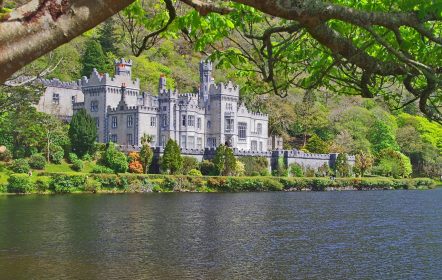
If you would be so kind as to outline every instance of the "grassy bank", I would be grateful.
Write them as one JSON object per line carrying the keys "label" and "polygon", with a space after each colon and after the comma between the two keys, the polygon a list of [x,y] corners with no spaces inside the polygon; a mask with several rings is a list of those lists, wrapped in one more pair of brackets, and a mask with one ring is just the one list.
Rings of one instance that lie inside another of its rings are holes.
{"label": "grassy bank", "polygon": [[316,191],[339,190],[373,190],[396,189],[430,189],[436,187],[436,181],[426,178],[403,179],[381,178],[338,178],[334,180],[327,178],[298,178],[276,177],[219,177],[203,176],[167,175],[151,174],[147,175],[129,174],[96,174],[71,172],[43,172],[29,176],[25,174],[10,174],[8,179],[0,181],[0,192],[5,193],[80,193],[84,192],[91,193],[124,193],[147,192],[237,192],[260,191]]}

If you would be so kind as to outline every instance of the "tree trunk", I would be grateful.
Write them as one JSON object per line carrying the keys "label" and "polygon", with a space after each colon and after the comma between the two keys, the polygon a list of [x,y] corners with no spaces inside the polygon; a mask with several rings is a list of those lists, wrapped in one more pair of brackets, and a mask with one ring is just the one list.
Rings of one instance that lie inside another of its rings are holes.
{"label": "tree trunk", "polygon": [[84,0],[33,0],[28,3],[12,11],[11,13],[0,18],[0,83],[2,83],[14,73],[34,60],[87,31],[121,10],[133,2],[135,0],[102,0],[98,1]]}

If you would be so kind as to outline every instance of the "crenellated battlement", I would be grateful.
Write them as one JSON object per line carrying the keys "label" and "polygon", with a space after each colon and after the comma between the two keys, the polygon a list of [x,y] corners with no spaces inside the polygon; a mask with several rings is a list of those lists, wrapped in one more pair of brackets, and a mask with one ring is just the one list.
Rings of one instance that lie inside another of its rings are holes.
{"label": "crenellated battlement", "polygon": [[46,79],[40,78],[42,79],[37,79],[36,83],[41,83],[43,86],[48,87],[54,87],[59,88],[70,89],[81,90],[80,83],[79,81],[64,82],[56,78],[52,79]]}

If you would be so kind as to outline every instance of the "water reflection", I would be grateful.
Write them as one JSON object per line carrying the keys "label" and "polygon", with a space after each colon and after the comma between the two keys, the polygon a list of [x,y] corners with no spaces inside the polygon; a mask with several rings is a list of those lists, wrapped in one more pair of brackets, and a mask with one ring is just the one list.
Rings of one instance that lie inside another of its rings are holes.
{"label": "water reflection", "polygon": [[38,196],[0,196],[0,279],[242,279],[347,278],[412,278],[439,279],[442,273],[442,190],[428,191],[297,193],[192,194],[96,195]]}

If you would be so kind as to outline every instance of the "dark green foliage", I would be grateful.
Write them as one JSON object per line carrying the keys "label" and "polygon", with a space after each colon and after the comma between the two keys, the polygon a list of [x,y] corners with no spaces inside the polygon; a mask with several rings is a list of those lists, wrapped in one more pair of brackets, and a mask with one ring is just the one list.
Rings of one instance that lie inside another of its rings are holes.
{"label": "dark green foliage", "polygon": [[290,164],[289,169],[290,176],[297,177],[303,177],[303,171],[301,165],[300,165],[296,163],[292,163],[294,164]]}
{"label": "dark green foliage", "polygon": [[50,184],[50,178],[48,177],[44,177],[40,176],[36,181],[34,185],[35,189],[38,193],[43,193],[49,190]]}
{"label": "dark green foliage", "polygon": [[78,159],[74,161],[71,167],[74,171],[81,172],[84,167],[83,161]]}
{"label": "dark green foliage", "polygon": [[151,147],[150,148],[150,144],[152,141],[152,136],[147,134],[144,134],[141,138],[141,144],[142,146],[139,154],[140,160],[143,166],[143,173],[148,173],[150,167],[152,162],[153,156],[153,151]]}
{"label": "dark green foliage", "polygon": [[87,178],[85,182],[84,189],[84,191],[88,192],[95,193],[99,190],[101,189],[101,183],[93,178]]}
{"label": "dark green foliage", "polygon": [[183,166],[183,158],[182,158],[180,149],[177,143],[171,139],[169,139],[164,150],[164,152],[161,163],[161,168],[164,172],[172,174],[176,174],[179,173]]}
{"label": "dark green foliage", "polygon": [[8,179],[7,191],[10,193],[31,193],[34,189],[34,187],[31,181],[31,177],[26,174],[11,174],[11,175]]}
{"label": "dark green foliage", "polygon": [[224,145],[221,145],[217,148],[215,157],[213,160],[214,165],[218,175],[229,176],[233,175],[235,171],[236,163],[236,159],[233,153],[232,149]]}
{"label": "dark green foliage", "polygon": [[51,161],[56,164],[60,164],[64,157],[64,149],[61,147],[57,145],[53,145],[51,148],[50,155]]}
{"label": "dark green foliage", "polygon": [[317,153],[324,154],[329,153],[330,147],[329,149],[329,144],[325,141],[321,139],[318,135],[314,134],[308,139],[306,147],[309,152],[313,153]]}
{"label": "dark green foliage", "polygon": [[68,162],[72,164],[77,160],[78,160],[78,156],[74,153],[69,153],[68,156]]}
{"label": "dark green foliage", "polygon": [[282,156],[280,156],[277,161],[276,164],[276,168],[272,171],[272,175],[275,176],[280,176],[284,177],[288,176],[288,170],[284,161],[284,157]]}
{"label": "dark green foliage", "polygon": [[90,40],[86,42],[85,50],[83,56],[82,54],[81,60],[83,67],[81,71],[81,76],[89,77],[95,67],[99,73],[109,72],[109,66],[107,62],[107,58],[100,44],[94,39],[90,39]]}
{"label": "dark green foliage", "polygon": [[242,162],[244,164],[245,170],[245,175],[248,176],[257,176],[259,175],[264,176],[268,174],[268,166],[269,164],[267,158],[263,157],[244,156],[246,157],[239,157],[238,160]]}
{"label": "dark green foliage", "polygon": [[348,156],[346,153],[342,153],[337,156],[337,157],[334,168],[335,170],[336,175],[342,177],[346,177],[350,176],[351,172],[351,167],[348,162]]}
{"label": "dark green foliage", "polygon": [[69,131],[69,137],[71,141],[72,151],[80,157],[84,156],[86,154],[92,154],[94,150],[94,144],[97,138],[97,132],[96,123],[92,117],[87,113],[85,109],[81,109],[74,115],[70,124]]}
{"label": "dark green foliage", "polygon": [[215,166],[213,162],[208,160],[203,160],[200,164],[200,169],[202,174],[208,176],[212,176],[216,175],[217,172]]}
{"label": "dark green foliage", "polygon": [[109,18],[102,24],[98,30],[98,41],[101,46],[104,53],[108,53],[109,52],[114,54],[118,54],[118,50],[117,46],[118,42],[119,42],[118,37],[115,32],[115,23],[113,19]]}
{"label": "dark green foliage", "polygon": [[86,180],[86,176],[80,175],[53,175],[50,184],[50,189],[56,193],[69,193],[77,191],[81,191],[84,190]]}
{"label": "dark green foliage", "polygon": [[111,174],[115,172],[112,169],[105,166],[99,165],[97,165],[93,167],[92,173],[97,174]]}
{"label": "dark green foliage", "polygon": [[17,159],[13,161],[13,162],[10,169],[15,173],[27,173],[30,171],[30,167],[28,161],[25,159]]}
{"label": "dark green foliage", "polygon": [[44,156],[40,154],[33,154],[29,159],[29,163],[30,167],[34,169],[42,170],[44,169],[46,164],[46,160]]}
{"label": "dark green foliage", "polygon": [[185,175],[189,174],[190,176],[189,172],[194,169],[195,170],[197,170],[199,168],[199,164],[198,160],[194,157],[188,156],[183,156],[183,166],[181,172],[181,173]]}
{"label": "dark green foliage", "polygon": [[283,189],[284,185],[276,179],[265,177],[213,177],[208,179],[207,186],[212,189],[219,191],[231,192],[248,191],[279,191]]}
{"label": "dark green foliage", "polygon": [[116,149],[115,144],[109,142],[106,151],[103,153],[99,163],[102,165],[107,167],[111,169],[116,173],[125,173],[128,169],[128,164],[126,155]]}

